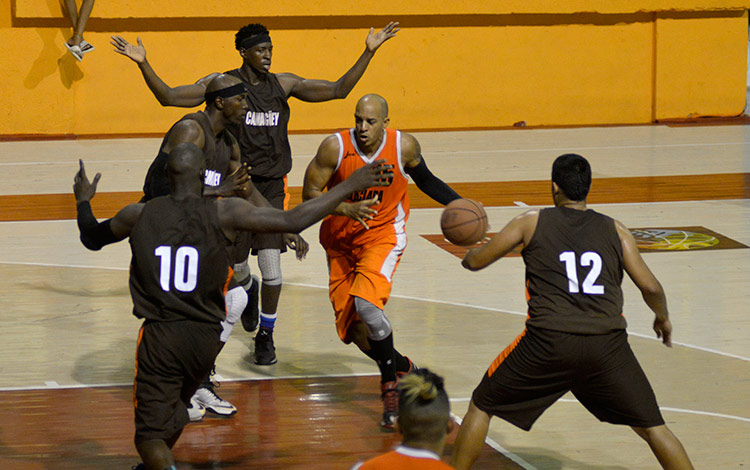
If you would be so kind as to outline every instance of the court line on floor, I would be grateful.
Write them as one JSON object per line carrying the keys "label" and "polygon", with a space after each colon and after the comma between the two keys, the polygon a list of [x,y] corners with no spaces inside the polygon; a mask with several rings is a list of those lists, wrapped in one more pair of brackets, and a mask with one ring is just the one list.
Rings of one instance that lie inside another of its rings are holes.
{"label": "court line on floor", "polygon": [[[660,410],[678,413],[698,415],[733,420],[748,423],[750,423],[750,418],[706,411],[660,406],[659,407]],[[472,398],[458,398],[454,399],[450,399],[450,402],[461,403],[469,402]],[[558,402],[571,403],[581,403],[575,399],[562,398],[557,400]]]}
{"label": "court line on floor", "polygon": [[[488,436],[485,439],[485,443],[493,449],[526,470],[538,470],[538,469],[514,453],[506,449]],[[451,412],[451,416],[454,421],[460,425],[462,424],[462,418]]]}
{"label": "court line on floor", "polygon": [[[432,299],[420,297],[395,294],[391,294],[391,297],[428,303],[433,303],[466,308],[470,308],[519,316],[527,317],[527,312],[520,312],[464,303]],[[12,262],[0,261],[0,264],[21,265],[52,267],[77,268],[100,269],[122,271],[126,271],[130,268],[118,267],[108,267],[92,266],[70,265],[46,263],[20,262]],[[750,362],[750,357],[746,357],[688,343],[672,341],[673,345],[679,346],[723,356],[748,362]],[[324,286],[304,283],[287,282],[286,285],[319,289],[328,289],[328,286]],[[652,341],[657,341],[661,342],[661,339],[648,335],[635,332],[628,330],[628,335]]]}

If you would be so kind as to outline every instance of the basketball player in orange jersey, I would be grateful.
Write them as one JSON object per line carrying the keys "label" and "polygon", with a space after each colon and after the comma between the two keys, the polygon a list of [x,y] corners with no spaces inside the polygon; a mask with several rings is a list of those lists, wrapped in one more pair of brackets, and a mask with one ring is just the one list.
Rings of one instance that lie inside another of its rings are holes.
{"label": "basketball player in orange jersey", "polygon": [[384,409],[381,427],[391,431],[398,414],[397,374],[406,374],[414,368],[412,362],[395,350],[391,325],[383,311],[390,294],[393,276],[406,246],[405,224],[409,214],[407,187],[409,176],[425,194],[444,205],[461,196],[429,171],[422,156],[419,143],[413,136],[388,128],[388,107],[384,97],[368,93],[356,105],[354,128],[329,136],[320,145],[316,155],[307,168],[304,180],[303,199],[308,200],[322,195],[325,188],[331,189],[343,181],[357,169],[377,159],[383,159],[395,168],[390,186],[374,188],[352,194],[321,224],[320,241],[326,251],[329,268],[329,294],[335,313],[336,325],[340,339],[346,343],[354,342],[366,355],[377,362],[381,375],[381,387]]}
{"label": "basketball player in orange jersey", "polygon": [[453,429],[453,422],[450,416],[450,403],[444,387],[443,378],[425,369],[419,369],[401,380],[398,386],[400,411],[396,428],[403,437],[402,443],[394,450],[354,466],[351,470],[448,470],[452,468],[440,460],[444,449],[446,437]]}

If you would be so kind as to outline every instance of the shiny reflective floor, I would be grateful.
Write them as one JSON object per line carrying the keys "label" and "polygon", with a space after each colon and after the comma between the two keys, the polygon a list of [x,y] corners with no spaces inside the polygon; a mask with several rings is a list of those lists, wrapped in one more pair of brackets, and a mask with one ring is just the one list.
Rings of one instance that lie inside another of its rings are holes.
{"label": "shiny reflective floor", "polygon": [[[630,226],[659,233],[669,250],[644,252],[644,258],[666,289],[674,328],[674,349],[663,348],[651,331],[652,315],[629,279],[623,282],[631,343],[654,388],[667,423],[683,443],[697,468],[741,469],[750,464],[750,449],[742,438],[750,433],[750,318],[747,314],[750,280],[750,240],[750,126],[641,126],[571,129],[530,129],[416,134],[431,170],[469,197],[485,202],[493,232],[530,206],[547,205],[551,162],[561,153],[578,152],[591,160],[595,180],[589,204]],[[89,253],[79,244],[75,222],[60,207],[74,213],[70,190],[79,157],[85,160],[90,173],[103,172],[98,198],[115,208],[136,195],[160,141],[153,139],[0,143],[0,164],[7,178],[0,192],[0,302],[0,395],[4,418],[0,422],[0,467],[5,469],[128,468],[139,460],[132,444],[130,388],[137,326],[127,288],[128,244],[120,244]],[[327,272],[323,251],[317,243],[316,226],[303,232],[312,249],[303,263],[283,256],[284,286],[275,336],[279,363],[269,367],[256,366],[251,359],[252,336],[238,328],[218,359],[217,370],[224,382],[218,393],[238,405],[238,416],[228,419],[210,418],[188,427],[174,450],[183,468],[344,468],[389,448],[398,438],[378,431],[379,401],[375,364],[352,347],[338,341],[326,290]],[[456,256],[424,237],[439,234],[440,209],[417,201],[408,223],[409,245],[397,273],[386,313],[394,325],[396,347],[419,364],[444,375],[455,415],[463,417],[472,391],[490,362],[523,328],[525,309],[522,260],[509,257],[476,274],[462,269]],[[600,423],[569,395],[548,410],[527,434],[497,419],[492,421],[486,453],[475,468],[574,469],[650,469],[659,466],[645,444],[629,429]],[[295,160],[289,183],[294,195],[322,134],[292,137]],[[737,243],[710,245],[695,226]],[[682,241],[662,229],[685,228]],[[112,209],[94,206],[100,216]]]}

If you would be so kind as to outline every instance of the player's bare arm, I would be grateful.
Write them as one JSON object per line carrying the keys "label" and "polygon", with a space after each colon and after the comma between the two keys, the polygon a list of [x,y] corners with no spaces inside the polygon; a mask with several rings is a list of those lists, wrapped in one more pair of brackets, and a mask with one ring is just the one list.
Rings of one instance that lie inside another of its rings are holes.
{"label": "player's bare arm", "polygon": [[532,210],[515,217],[499,232],[494,235],[487,243],[479,247],[472,248],[467,252],[462,261],[462,266],[472,271],[481,270],[509,253],[517,246],[528,244],[536,228],[539,214],[538,210]]}
{"label": "player's bare arm", "polygon": [[282,211],[277,209],[264,207],[255,207],[246,201],[238,202],[238,199],[230,198],[218,200],[220,209],[219,216],[222,226],[228,234],[234,230],[242,230],[258,232],[277,232],[298,233],[332,212],[340,202],[353,192],[373,187],[388,185],[388,179],[393,176],[390,170],[390,165],[385,165],[383,160],[379,160],[359,169],[343,182],[320,196],[308,200],[288,211]]}
{"label": "player's bare arm", "polygon": [[202,127],[195,121],[191,119],[185,119],[175,124],[163,150],[165,153],[169,153],[180,144],[188,142],[192,143],[201,149],[204,147],[205,141],[205,136]]}
{"label": "player's bare arm", "polygon": [[146,51],[140,38],[137,38],[137,45],[133,45],[120,36],[115,35],[111,37],[111,43],[114,47],[116,52],[133,60],[139,67],[147,85],[162,106],[189,107],[197,106],[204,102],[206,86],[219,73],[214,73],[200,79],[193,84],[171,87],[164,82],[156,73],[146,57]]}
{"label": "player's bare arm", "polygon": [[622,246],[625,270],[641,292],[644,300],[649,307],[655,314],[653,327],[656,334],[666,346],[671,347],[671,337],[672,327],[669,317],[666,296],[662,286],[643,260],[634,237],[628,228],[618,221],[614,221]]}
{"label": "player's bare arm", "polygon": [[422,156],[421,147],[417,139],[411,135],[403,132],[401,134],[402,160],[404,168],[420,190],[437,202],[445,205],[461,196],[453,190],[453,189],[430,171],[425,160]]}
{"label": "player's bare arm", "polygon": [[400,29],[398,22],[391,22],[378,32],[371,28],[367,37],[365,50],[353,66],[337,80],[333,82],[327,80],[313,79],[306,79],[291,73],[278,74],[277,77],[287,96],[291,96],[306,102],[318,102],[346,98],[350,92],[362,76],[378,48],[386,41],[395,36]]}
{"label": "player's bare arm", "polygon": [[[307,200],[322,196],[335,170],[338,160],[339,147],[338,140],[335,135],[331,135],[321,143],[315,157],[308,166],[305,175],[303,189],[303,200]],[[335,209],[332,214],[345,216],[357,221],[366,229],[370,229],[366,220],[371,220],[378,212],[370,207],[378,202],[377,197],[353,203],[341,202]],[[391,169],[390,164],[386,168]]]}

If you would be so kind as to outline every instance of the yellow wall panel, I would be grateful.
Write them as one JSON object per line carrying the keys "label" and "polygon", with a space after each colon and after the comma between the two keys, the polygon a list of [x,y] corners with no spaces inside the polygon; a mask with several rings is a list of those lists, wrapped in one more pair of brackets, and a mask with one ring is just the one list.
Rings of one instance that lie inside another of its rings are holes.
{"label": "yellow wall panel", "polygon": [[741,114],[745,108],[747,57],[747,12],[740,19],[737,13],[708,18],[696,17],[658,18],[656,25],[657,61],[655,119],[670,119],[691,116],[732,116]]}
{"label": "yellow wall panel", "polygon": [[[738,10],[750,8],[750,0],[536,0],[464,0],[437,2],[433,0],[411,0],[407,1],[385,0],[374,2],[343,2],[339,0],[254,0],[250,3],[227,0],[181,0],[177,2],[170,0],[122,0],[113,2],[97,2],[93,16],[102,18],[225,17],[247,17],[310,16],[435,15],[519,14],[564,14],[584,12],[594,12],[608,14],[660,11]],[[55,17],[60,10],[60,0],[15,0],[16,15],[21,18],[42,18]]]}
{"label": "yellow wall panel", "polygon": [[[435,16],[436,27],[423,20],[419,27],[407,26],[379,50],[363,78],[346,100],[312,104],[291,100],[293,131],[326,131],[351,125],[354,103],[363,93],[378,92],[390,100],[393,125],[407,129],[448,129],[502,127],[524,120],[528,126],[646,123],[654,119],[683,118],[692,115],[733,115],[742,111],[745,100],[747,18],[744,11],[712,12],[560,15],[503,15],[479,21],[447,15]],[[0,135],[37,134],[160,134],[189,109],[162,108],[147,89],[135,64],[112,51],[108,39],[113,30],[134,42],[137,35],[143,37],[151,63],[169,85],[187,84],[210,73],[238,67],[242,63],[233,45],[234,29],[167,30],[171,20],[159,20],[151,30],[139,29],[137,21],[123,20],[132,31],[120,32],[117,19],[97,25],[96,11],[105,12],[116,3],[98,2],[85,38],[97,48],[78,64],[62,45],[71,32],[68,26],[19,19],[19,10],[50,14],[61,11],[58,0],[0,0],[0,50],[4,73],[0,78],[0,97],[5,105],[0,115]],[[272,72],[293,72],[306,77],[335,80],[351,66],[363,50],[368,25],[384,19],[362,17],[352,26],[272,29],[274,53]],[[127,15],[145,14],[161,2],[116,2]],[[716,7],[717,1],[669,2],[675,9]],[[329,0],[317,0],[305,7],[323,9],[342,4]],[[521,2],[488,2],[493,9],[514,8]],[[570,8],[590,8],[594,1],[563,2]],[[625,2],[602,2],[601,9],[624,8]],[[448,2],[448,10],[457,13],[467,2]],[[187,1],[180,4],[188,15],[199,3]],[[402,8],[427,8],[427,2],[405,3]],[[528,8],[545,5],[549,2],[533,2]],[[294,4],[281,0],[278,9]]]}

